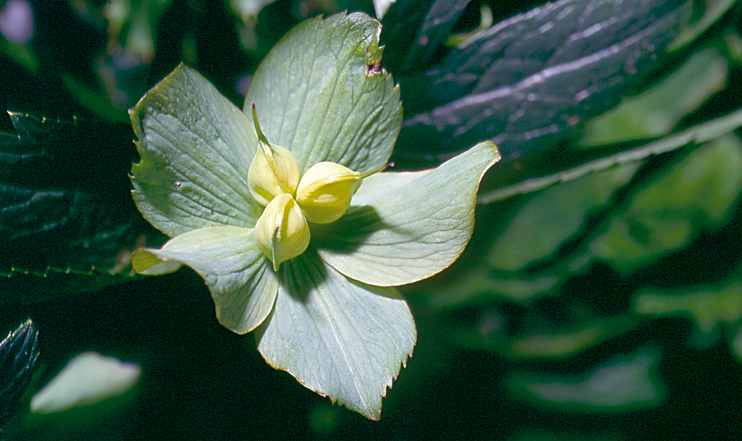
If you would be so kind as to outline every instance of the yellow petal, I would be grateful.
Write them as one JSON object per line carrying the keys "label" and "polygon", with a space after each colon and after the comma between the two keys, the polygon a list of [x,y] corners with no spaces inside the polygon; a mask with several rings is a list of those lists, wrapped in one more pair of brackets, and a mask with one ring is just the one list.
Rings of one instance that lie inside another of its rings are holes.
{"label": "yellow petal", "polygon": [[248,171],[248,183],[249,189],[254,199],[263,206],[267,206],[270,201],[279,194],[286,193],[293,196],[296,191],[300,177],[300,170],[298,162],[294,154],[286,148],[276,145],[271,145],[261,130],[258,121],[253,102],[253,119],[259,142],[258,148]]}
{"label": "yellow petal", "polygon": [[341,217],[348,209],[352,198],[362,183],[363,178],[383,170],[386,166],[364,173],[355,172],[344,166],[331,162],[320,162],[309,168],[301,179],[296,192],[297,202],[310,222],[321,224],[333,222]]}
{"label": "yellow petal", "polygon": [[297,200],[305,215],[310,222],[321,224],[333,222],[341,217],[347,210],[353,196],[361,184],[361,175],[339,164],[328,162],[321,162],[309,168],[300,181],[297,190]]}
{"label": "yellow petal", "polygon": [[279,266],[282,262],[298,256],[306,250],[310,241],[310,230],[302,211],[290,194],[282,193],[273,198],[267,206],[255,225],[255,237],[262,251],[273,263],[274,270],[278,271]]}

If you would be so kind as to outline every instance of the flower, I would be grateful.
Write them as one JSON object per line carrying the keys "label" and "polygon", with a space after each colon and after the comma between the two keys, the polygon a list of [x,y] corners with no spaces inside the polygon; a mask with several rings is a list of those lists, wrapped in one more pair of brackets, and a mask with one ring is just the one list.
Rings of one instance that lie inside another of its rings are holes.
{"label": "flower", "polygon": [[186,264],[203,277],[213,297],[219,323],[239,334],[254,331],[259,351],[270,365],[288,371],[307,387],[373,419],[379,418],[382,397],[411,353],[417,336],[410,309],[395,287],[424,279],[448,267],[462,252],[471,235],[476,192],[483,173],[500,158],[493,144],[485,141],[433,170],[417,172],[384,172],[402,122],[399,91],[386,71],[368,68],[379,64],[382,49],[378,47],[379,23],[363,14],[340,14],[325,19],[313,18],[297,26],[271,51],[253,76],[244,111],[237,109],[198,73],[182,64],[143,97],[130,112],[141,160],[131,171],[135,204],[148,221],[172,238],[160,249],[140,249],[132,259],[133,268],[143,274],[164,274]]}
{"label": "flower", "polygon": [[308,247],[310,239],[310,232],[308,223],[301,209],[292,196],[283,192],[274,198],[267,204],[263,213],[256,223],[254,231],[256,241],[264,255],[272,261],[274,271],[278,271],[280,264],[285,261],[301,255]]}
{"label": "flower", "polygon": [[320,224],[333,222],[341,217],[348,210],[352,197],[358,189],[363,178],[382,170],[385,166],[367,173],[357,173],[337,163],[325,161],[311,166],[300,180],[299,166],[295,157],[288,149],[278,146],[272,146],[260,129],[254,103],[252,102],[252,113],[259,145],[248,172],[248,184],[250,192],[257,202],[266,207],[255,225],[255,237],[263,253],[272,261],[274,270],[277,271],[282,262],[298,256],[307,249],[311,235],[307,221]]}

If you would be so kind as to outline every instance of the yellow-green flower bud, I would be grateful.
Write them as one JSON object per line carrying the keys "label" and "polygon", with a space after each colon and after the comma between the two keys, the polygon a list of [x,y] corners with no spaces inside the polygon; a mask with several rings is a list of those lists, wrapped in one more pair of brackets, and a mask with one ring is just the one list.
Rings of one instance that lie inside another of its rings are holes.
{"label": "yellow-green flower bud", "polygon": [[292,152],[285,148],[277,145],[271,145],[261,130],[258,122],[254,102],[253,105],[253,119],[258,137],[259,145],[248,171],[248,184],[250,192],[255,200],[262,205],[267,206],[270,201],[279,194],[286,193],[291,195],[295,194],[300,178],[300,169],[296,158]]}
{"label": "yellow-green flower bud", "polygon": [[385,168],[386,166],[364,173],[355,172],[344,166],[331,162],[320,162],[309,168],[299,182],[296,194],[298,203],[308,220],[313,223],[322,224],[333,222],[341,217],[348,210],[352,198],[362,183],[362,179]]}
{"label": "yellow-green flower bud", "polygon": [[310,230],[302,211],[290,194],[283,193],[273,198],[267,206],[255,225],[254,234],[262,252],[272,261],[274,270],[278,271],[279,265],[283,262],[298,256],[306,250],[310,241]]}

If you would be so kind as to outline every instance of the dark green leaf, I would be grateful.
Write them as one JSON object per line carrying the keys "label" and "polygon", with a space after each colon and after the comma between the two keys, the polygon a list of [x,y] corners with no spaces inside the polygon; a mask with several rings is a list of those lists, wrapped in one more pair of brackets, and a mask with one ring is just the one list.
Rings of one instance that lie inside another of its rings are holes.
{"label": "dark green leaf", "polygon": [[[485,186],[498,186],[543,173],[543,166],[518,168],[554,149],[558,141],[575,132],[580,123],[613,107],[656,66],[666,46],[690,13],[690,2],[682,0],[668,1],[565,0],[543,6],[505,21],[453,50],[439,64],[417,74],[394,75],[400,82],[405,110],[405,119],[395,153],[398,159],[423,157],[435,162],[442,156],[460,150],[484,139],[491,139],[502,151],[504,160],[500,170]],[[557,163],[549,163],[552,173]]]}
{"label": "dark green leaf", "polygon": [[39,354],[37,350],[38,333],[31,320],[27,320],[5,338],[0,344],[0,425],[4,424],[15,411],[19,400],[28,386],[35,363]]}
{"label": "dark green leaf", "polygon": [[607,263],[623,274],[630,274],[642,266],[651,264],[659,259],[683,248],[701,234],[719,228],[728,222],[736,210],[742,186],[742,141],[735,135],[727,134],[701,147],[689,151],[634,193],[618,213],[602,226],[597,237],[591,241],[584,257],[576,259],[588,261],[595,260]]}
{"label": "dark green leaf", "polygon": [[[156,246],[162,240],[160,235],[143,220],[132,202],[126,173],[136,156],[131,139],[131,130],[127,126],[97,123],[81,120],[67,122],[36,118],[28,115],[9,112],[18,136],[0,134],[0,246],[3,250],[0,260],[0,273],[13,276],[0,287],[2,301],[39,300],[46,295],[58,295],[65,291],[88,290],[118,280],[101,271],[116,272],[126,266],[128,252],[146,241]],[[52,281],[30,276],[52,274],[61,274]]]}
{"label": "dark green leaf", "polygon": [[257,145],[257,136],[248,118],[197,71],[181,64],[154,88],[150,90],[130,112],[141,160],[131,167],[134,200],[145,218],[161,231],[172,237],[200,228],[227,225],[252,228],[262,209],[250,194],[247,181],[248,170]]}
{"label": "dark green leaf", "polygon": [[393,3],[382,20],[383,30],[381,37],[381,42],[385,47],[383,65],[393,73],[400,72],[420,71],[429,66],[432,56],[441,46],[460,16],[464,11],[470,0],[398,0]]}
{"label": "dark green leaf", "polygon": [[619,153],[598,151],[594,160],[589,161],[571,161],[574,167],[565,167],[563,171],[546,176],[530,179],[482,193],[478,198],[478,203],[489,203],[508,198],[514,195],[533,192],[557,183],[571,181],[590,173],[607,169],[614,166],[639,161],[652,156],[714,140],[742,126],[742,109],[718,118],[689,128],[683,131],[659,139],[653,142],[630,149],[623,148]]}

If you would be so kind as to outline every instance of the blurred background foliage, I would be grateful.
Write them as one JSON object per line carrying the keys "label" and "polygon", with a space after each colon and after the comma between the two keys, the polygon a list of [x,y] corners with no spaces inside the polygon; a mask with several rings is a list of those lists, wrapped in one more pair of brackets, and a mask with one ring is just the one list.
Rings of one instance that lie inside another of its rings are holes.
{"label": "blurred background foliage", "polygon": [[[398,169],[431,166],[484,138],[496,140],[505,157],[483,180],[474,238],[460,260],[436,277],[404,289],[417,323],[419,339],[414,356],[387,395],[380,422],[373,422],[328,402],[262,362],[251,336],[236,336],[216,323],[211,299],[200,277],[187,270],[162,278],[133,277],[127,260],[136,246],[160,244],[164,238],[141,219],[130,198],[127,174],[136,156],[126,110],[182,60],[200,71],[240,107],[254,68],[286,31],[307,17],[347,10],[377,14],[370,0],[68,0],[1,0],[0,11],[0,105],[9,112],[0,121],[0,323],[10,330],[30,317],[39,333],[37,367],[16,412],[3,417],[4,439],[462,439],[547,440],[733,439],[741,435],[738,422],[742,400],[742,265],[740,191],[742,187],[742,80],[742,8],[737,1],[655,1],[563,0],[546,6],[540,1],[396,0],[383,16],[384,65],[401,85],[406,118],[394,156]],[[15,364],[0,363],[3,392],[26,386],[11,373]]]}

